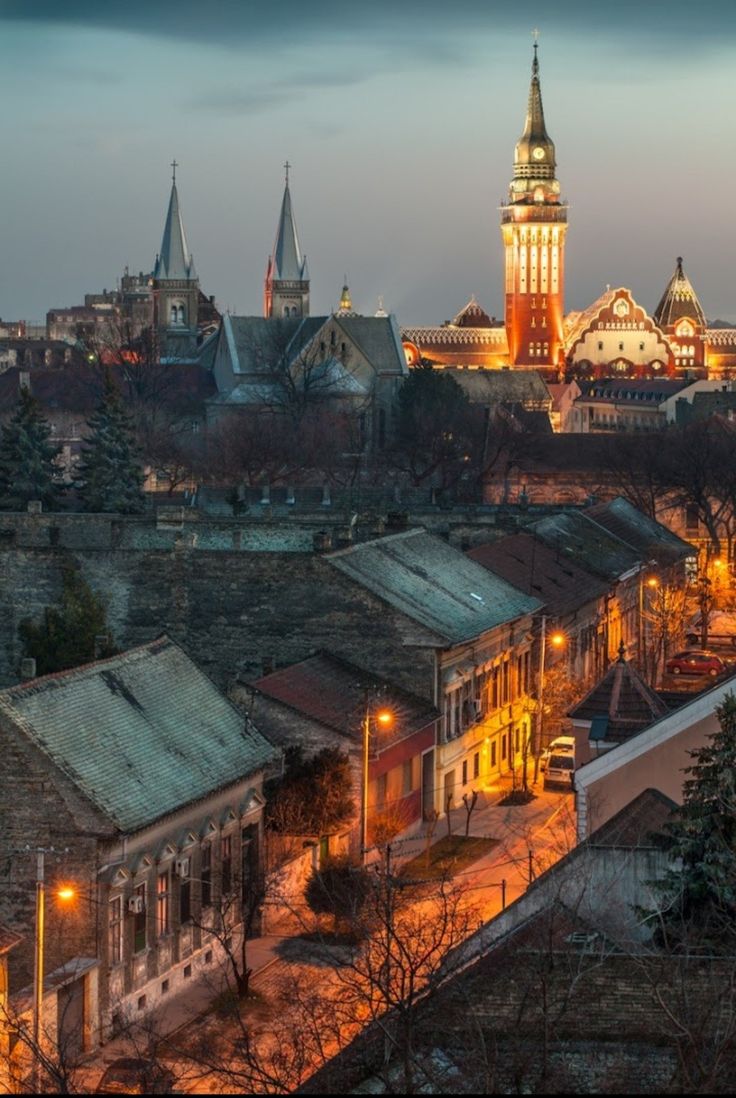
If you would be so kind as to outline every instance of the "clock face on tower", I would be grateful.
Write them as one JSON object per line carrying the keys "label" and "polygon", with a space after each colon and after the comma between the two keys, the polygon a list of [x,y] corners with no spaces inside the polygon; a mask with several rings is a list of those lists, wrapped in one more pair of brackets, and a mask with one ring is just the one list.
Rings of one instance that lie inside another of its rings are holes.
{"label": "clock face on tower", "polygon": [[537,146],[532,151],[532,155],[535,160],[540,161],[545,157],[545,151],[543,147]]}

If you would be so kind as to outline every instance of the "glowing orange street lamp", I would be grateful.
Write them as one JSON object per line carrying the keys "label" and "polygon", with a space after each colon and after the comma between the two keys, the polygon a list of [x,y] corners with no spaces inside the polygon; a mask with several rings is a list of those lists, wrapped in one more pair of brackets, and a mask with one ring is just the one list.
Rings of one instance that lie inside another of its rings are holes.
{"label": "glowing orange street lamp", "polygon": [[[371,715],[370,696],[366,700],[366,706],[363,724],[363,773],[361,807],[361,860],[364,865],[367,857],[368,840],[368,800],[369,778],[369,750]],[[394,721],[394,715],[389,709],[383,708],[376,711],[373,715],[376,722],[384,729],[388,729]]]}
{"label": "glowing orange street lamp", "polygon": [[73,887],[65,885],[59,888],[56,894],[58,899],[63,902],[66,903],[73,901],[76,897],[76,893]]}

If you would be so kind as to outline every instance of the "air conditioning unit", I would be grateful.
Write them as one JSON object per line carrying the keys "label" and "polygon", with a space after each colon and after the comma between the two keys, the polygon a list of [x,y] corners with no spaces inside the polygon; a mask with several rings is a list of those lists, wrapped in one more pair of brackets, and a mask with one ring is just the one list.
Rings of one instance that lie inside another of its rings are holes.
{"label": "air conditioning unit", "polygon": [[175,872],[178,877],[184,879],[188,878],[190,874],[190,857],[181,857],[176,859],[175,864]]}
{"label": "air conditioning unit", "polygon": [[128,911],[132,914],[137,915],[143,913],[145,906],[144,897],[141,895],[134,895],[128,898]]}

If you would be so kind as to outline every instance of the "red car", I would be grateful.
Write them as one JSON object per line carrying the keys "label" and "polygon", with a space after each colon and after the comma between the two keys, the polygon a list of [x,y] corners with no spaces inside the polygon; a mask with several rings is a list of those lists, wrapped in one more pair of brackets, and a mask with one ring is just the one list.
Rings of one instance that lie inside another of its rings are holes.
{"label": "red car", "polygon": [[676,654],[666,661],[666,673],[676,675],[682,674],[699,675],[707,675],[714,678],[725,673],[728,669],[726,664],[722,658],[715,654],[697,650],[689,649]]}

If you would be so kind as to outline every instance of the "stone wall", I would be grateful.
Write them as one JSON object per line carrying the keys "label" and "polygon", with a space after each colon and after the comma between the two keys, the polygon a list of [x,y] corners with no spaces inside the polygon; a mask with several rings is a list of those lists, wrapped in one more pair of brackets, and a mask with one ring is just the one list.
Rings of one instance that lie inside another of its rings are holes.
{"label": "stone wall", "polygon": [[316,528],[303,524],[201,521],[186,514],[182,521],[74,515],[0,515],[0,687],[17,682],[22,654],[17,627],[24,616],[39,620],[45,607],[60,597],[62,564],[75,561],[88,584],[106,600],[114,643],[122,649],[144,643],[165,632],[182,645],[194,660],[224,689],[238,673],[247,678],[260,676],[264,660],[286,665],[322,648],[338,653],[431,699],[432,654],[411,646],[428,640],[406,619],[340,573],[311,545]]}

